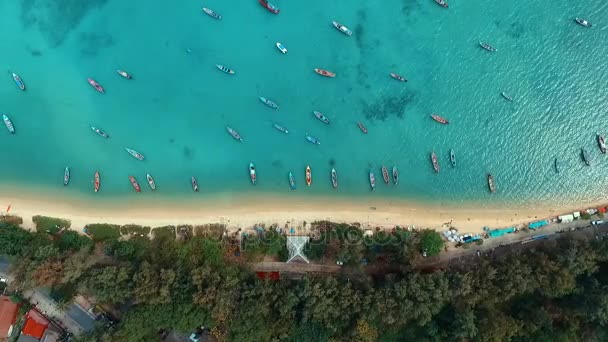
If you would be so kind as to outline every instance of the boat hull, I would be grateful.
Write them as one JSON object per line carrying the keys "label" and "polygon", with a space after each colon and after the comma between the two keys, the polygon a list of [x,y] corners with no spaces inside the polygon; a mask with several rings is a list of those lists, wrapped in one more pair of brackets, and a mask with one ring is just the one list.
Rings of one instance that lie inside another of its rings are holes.
{"label": "boat hull", "polygon": [[313,70],[319,75],[331,78],[335,78],[336,74],[330,71],[329,71],[322,69],[317,68]]}
{"label": "boat hull", "polygon": [[305,173],[305,179],[307,186],[310,186],[312,182],[312,178],[311,169],[310,167],[307,167]]}
{"label": "boat hull", "polygon": [[87,80],[88,82],[94,89],[103,94],[105,94],[105,90],[104,89],[101,85],[91,78],[88,78]]}

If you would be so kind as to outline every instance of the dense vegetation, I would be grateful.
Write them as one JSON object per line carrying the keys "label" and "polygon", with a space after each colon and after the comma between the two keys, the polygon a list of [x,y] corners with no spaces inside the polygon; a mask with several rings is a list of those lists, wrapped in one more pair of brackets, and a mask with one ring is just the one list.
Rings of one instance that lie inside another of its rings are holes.
{"label": "dense vegetation", "polygon": [[[319,258],[330,251],[353,261],[343,274],[335,277],[305,277],[301,279],[260,280],[242,263],[246,256],[235,257],[233,239],[222,236],[220,228],[164,227],[159,229],[131,226],[119,227],[100,225],[90,227],[96,234],[93,239],[65,230],[48,233],[44,231],[30,233],[10,224],[0,223],[0,254],[13,256],[14,275],[22,288],[37,286],[51,287],[59,299],[69,300],[75,293],[82,293],[122,313],[118,324],[109,329],[102,328],[82,341],[155,341],[159,329],[172,329],[188,333],[201,325],[206,325],[219,340],[234,341],[584,341],[608,341],[608,275],[608,241],[566,240],[548,241],[541,247],[499,259],[479,258],[477,263],[454,269],[418,273],[410,265],[412,258],[419,257],[420,240],[428,239],[428,251],[437,249],[435,238],[424,233],[417,238],[404,231],[367,237],[362,245],[344,243],[353,236],[338,233],[350,228],[340,225],[322,230],[320,238],[326,237],[329,244],[312,243],[307,251]],[[360,257],[378,257],[403,266],[397,273],[375,278],[367,276],[361,270]],[[280,236],[267,232],[269,241],[246,241],[255,253],[282,254],[282,249],[276,243]]]}

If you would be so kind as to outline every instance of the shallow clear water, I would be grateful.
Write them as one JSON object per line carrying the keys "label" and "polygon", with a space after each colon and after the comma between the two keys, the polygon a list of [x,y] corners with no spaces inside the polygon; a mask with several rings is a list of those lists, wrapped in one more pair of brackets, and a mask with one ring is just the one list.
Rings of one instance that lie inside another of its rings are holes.
{"label": "shallow clear water", "polygon": [[[12,137],[0,126],[2,165],[0,183],[58,188],[66,195],[93,194],[91,180],[96,169],[102,173],[102,191],[94,196],[135,196],[127,175],[137,176],[146,196],[151,196],[144,179],[147,171],[155,177],[158,189],[154,197],[208,196],[212,193],[271,192],[293,196],[328,195],[390,197],[451,202],[487,200],[512,202],[597,200],[606,195],[608,156],[600,155],[595,140],[596,131],[608,135],[607,107],[608,51],[608,5],[599,2],[569,1],[546,2],[536,1],[452,1],[446,11],[431,1],[275,1],[282,13],[274,16],[253,0],[163,2],[103,0],[29,0],[1,2],[0,44],[4,47],[0,60],[7,72],[0,82],[0,112],[10,114],[18,133]],[[400,185],[385,186],[381,181],[380,166],[400,167]],[[258,169],[258,186],[251,187],[246,167],[252,160]],[[330,25],[334,19],[353,29],[353,37],[344,36]],[[8,69],[21,75],[28,89],[22,93],[12,81]],[[367,176],[370,167],[376,171],[377,191],[370,196]],[[332,190],[329,173],[333,164],[339,172],[340,190]],[[486,173],[496,176],[498,194],[488,195]],[[435,175],[428,156],[434,150],[440,158],[441,172]],[[63,168],[70,165],[73,179],[67,190],[62,187]],[[107,91],[102,96],[86,83],[87,76],[96,79]],[[216,21],[201,12],[202,5],[222,13],[224,19]],[[106,130],[112,137],[106,141],[89,130],[89,123]],[[317,66],[337,73],[335,80],[322,77],[312,72]],[[590,153],[593,167],[585,167],[578,154],[582,146]],[[290,195],[287,174],[290,170],[297,176],[298,190]],[[304,166],[313,168],[313,187],[304,187]],[[575,24],[573,18],[581,15],[595,24],[590,30]],[[234,141],[224,129],[228,124],[242,134],[244,142]],[[260,95],[274,100],[281,108],[275,111],[258,101]],[[432,111],[447,118],[451,123],[443,127],[430,119]],[[327,126],[312,116],[312,110],[322,111],[332,122]],[[122,149],[128,146],[146,155],[141,163]],[[202,193],[193,195],[189,182],[192,175],[198,178]],[[494,54],[479,48],[478,40],[487,41],[499,50]],[[223,64],[237,71],[233,77],[219,72],[214,64]],[[321,146],[314,146],[303,139],[307,132],[321,140]],[[125,80],[114,72],[118,68],[131,72],[135,80]],[[404,84],[390,78],[388,72],[403,74],[410,81]],[[449,148],[456,150],[457,168],[449,166]],[[272,128],[273,121],[289,128],[288,136]],[[279,40],[290,50],[285,56],[273,46]],[[553,159],[561,160],[562,173],[554,174]],[[370,132],[364,136],[355,125],[360,120]],[[499,95],[504,90],[516,100],[509,103]]]}

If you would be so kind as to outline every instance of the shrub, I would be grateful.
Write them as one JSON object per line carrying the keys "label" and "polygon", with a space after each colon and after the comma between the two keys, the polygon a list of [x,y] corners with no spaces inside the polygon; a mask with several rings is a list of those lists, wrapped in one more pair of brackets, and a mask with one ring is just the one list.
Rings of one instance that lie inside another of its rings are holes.
{"label": "shrub", "polygon": [[44,232],[48,233],[52,235],[56,234],[61,228],[70,228],[71,224],[69,220],[58,218],[49,217],[37,215],[32,217],[32,220],[36,226],[36,231],[45,233]]}
{"label": "shrub", "polygon": [[120,236],[120,226],[111,224],[90,224],[85,227],[85,233],[89,235],[94,241],[103,241],[111,239],[118,239]]}
{"label": "shrub", "polygon": [[440,253],[443,247],[444,243],[443,239],[439,233],[433,230],[425,229],[420,234],[420,246],[421,250],[426,250],[427,256],[431,256],[436,255]]}
{"label": "shrub", "polygon": [[153,228],[152,230],[152,234],[154,235],[154,238],[164,238],[175,239],[176,237],[176,227],[174,226],[164,226],[162,227]]}
{"label": "shrub", "polygon": [[4,223],[17,226],[23,224],[23,220],[21,217],[12,215],[4,215],[0,216],[0,222],[3,223]]}
{"label": "shrub", "polygon": [[482,239],[477,240],[475,241],[476,245],[481,246],[484,242],[484,240]]}
{"label": "shrub", "polygon": [[151,232],[151,228],[147,226],[143,226],[131,224],[129,225],[124,225],[120,227],[120,233],[123,235],[140,234],[147,235]]}
{"label": "shrub", "polygon": [[589,220],[591,219],[591,215],[587,213],[582,213],[580,217],[581,217],[581,219],[585,220]]}

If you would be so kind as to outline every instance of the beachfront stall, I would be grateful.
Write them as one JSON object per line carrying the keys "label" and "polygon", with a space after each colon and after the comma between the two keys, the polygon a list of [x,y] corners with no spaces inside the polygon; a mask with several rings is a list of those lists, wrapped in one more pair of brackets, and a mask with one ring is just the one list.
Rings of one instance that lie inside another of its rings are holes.
{"label": "beachfront stall", "polygon": [[483,229],[486,230],[489,238],[494,238],[503,236],[508,234],[513,233],[517,230],[515,227],[511,227],[507,228],[490,230],[487,227]]}
{"label": "beachfront stall", "polygon": [[528,228],[531,230],[535,230],[543,227],[549,224],[549,221],[545,220],[543,220],[539,221],[533,222],[528,225]]}

